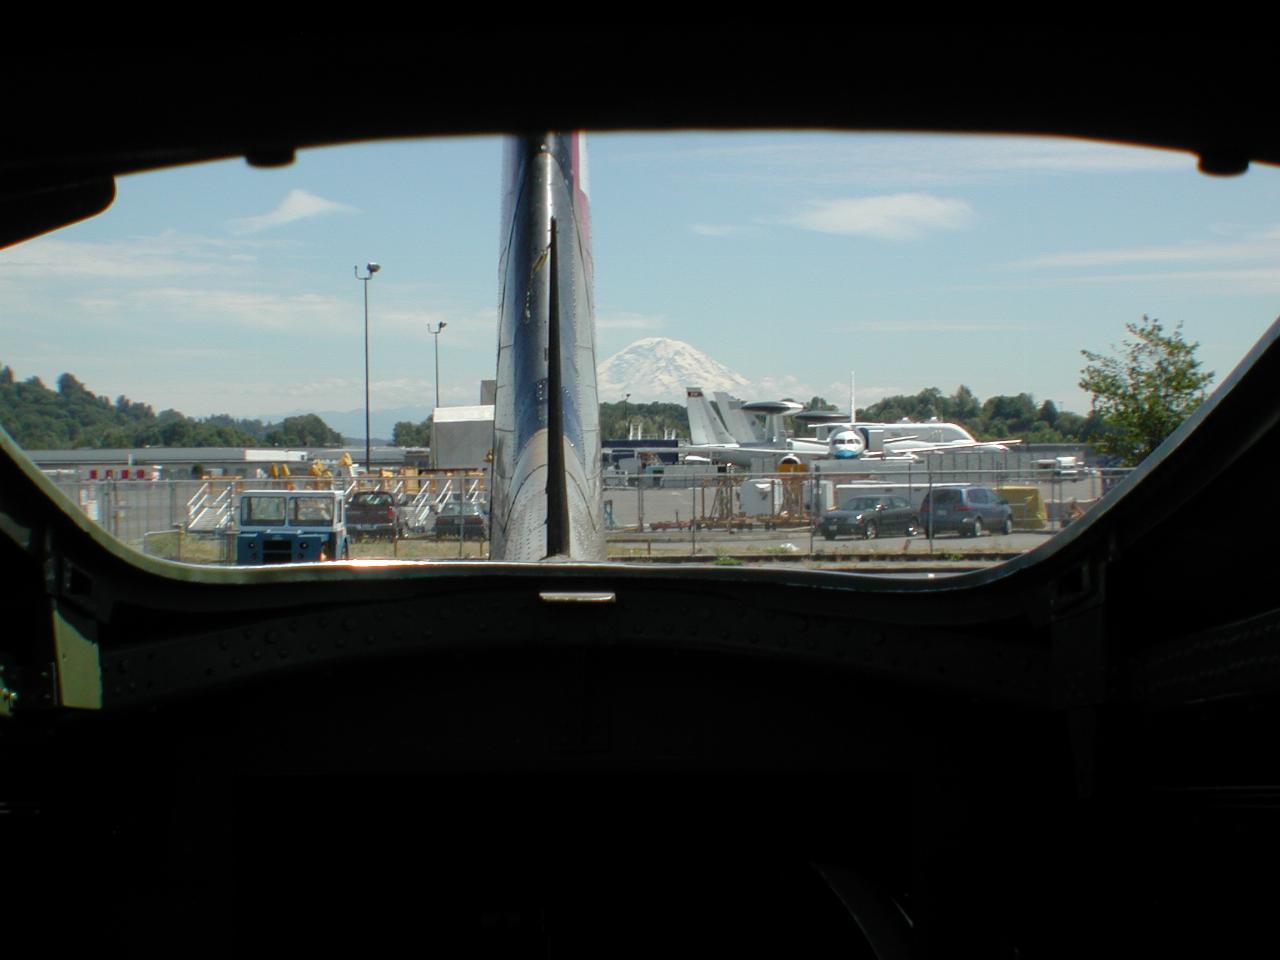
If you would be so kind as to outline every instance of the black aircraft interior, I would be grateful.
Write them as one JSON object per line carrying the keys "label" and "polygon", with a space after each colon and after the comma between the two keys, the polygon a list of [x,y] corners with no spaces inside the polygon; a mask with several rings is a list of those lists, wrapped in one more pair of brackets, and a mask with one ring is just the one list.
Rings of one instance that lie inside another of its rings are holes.
{"label": "black aircraft interior", "polygon": [[[203,570],[138,557],[59,504],[52,486],[5,436],[0,468],[4,625],[0,639],[0,936],[50,955],[208,956],[273,946],[320,956],[391,950],[446,956],[723,955],[933,957],[1219,956],[1274,952],[1275,855],[1280,852],[1280,756],[1270,739],[1280,712],[1280,630],[1275,559],[1256,530],[1271,453],[1280,447],[1280,335],[1274,327],[1202,409],[1102,505],[1046,549],[988,571],[929,581],[771,569],[514,563]],[[1250,163],[1280,163],[1264,39],[963,32],[816,37],[782,30],[771,34],[446,33],[394,38],[299,37],[237,51],[158,49],[25,52],[0,66],[11,92],[0,154],[0,244],[10,244],[104,210],[120,174],[237,155],[261,167],[288,163],[300,147],[377,138],[555,130],[780,127],[1048,133],[1194,152],[1207,176],[1244,174]],[[1195,517],[1235,510],[1238,524],[1200,525]]]}

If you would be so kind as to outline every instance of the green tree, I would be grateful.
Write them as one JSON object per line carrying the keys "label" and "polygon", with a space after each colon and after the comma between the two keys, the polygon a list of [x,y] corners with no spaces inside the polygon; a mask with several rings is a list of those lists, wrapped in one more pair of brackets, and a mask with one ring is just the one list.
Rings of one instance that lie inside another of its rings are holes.
{"label": "green tree", "polygon": [[429,418],[416,424],[411,421],[399,421],[393,426],[392,445],[400,447],[429,447],[431,443],[431,422]]}
{"label": "green tree", "polygon": [[657,402],[645,403],[624,403],[620,401],[611,403],[601,403],[599,409],[601,437],[605,439],[619,439],[627,437],[627,423],[638,424],[643,436],[651,438],[661,437],[666,430],[675,430],[678,437],[689,437],[687,410],[683,404]]}
{"label": "green tree", "polygon": [[314,414],[308,414],[299,416],[287,417],[268,431],[265,438],[267,443],[273,446],[341,446],[343,442],[342,435],[328,426],[320,417]]}
{"label": "green tree", "polygon": [[1084,350],[1080,351],[1087,361],[1078,385],[1093,395],[1092,407],[1108,428],[1093,440],[1100,452],[1115,456],[1129,466],[1140,462],[1186,419],[1205,398],[1205,389],[1214,376],[1200,371],[1201,364],[1194,356],[1199,343],[1187,343],[1182,336],[1180,323],[1167,334],[1159,321],[1144,315],[1141,322],[1125,324],[1130,337],[1110,357]]}
{"label": "green tree", "polygon": [[949,399],[949,408],[946,415],[948,419],[955,420],[965,423],[977,419],[981,413],[981,403],[968,386],[961,385]]}

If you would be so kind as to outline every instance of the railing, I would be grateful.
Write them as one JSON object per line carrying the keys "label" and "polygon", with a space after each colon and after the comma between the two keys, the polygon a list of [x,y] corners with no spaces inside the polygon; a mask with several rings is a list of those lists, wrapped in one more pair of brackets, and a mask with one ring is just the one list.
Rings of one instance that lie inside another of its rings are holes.
{"label": "railing", "polygon": [[438,493],[434,498],[433,505],[438,513],[441,506],[452,498],[453,492],[453,478],[448,478],[439,489]]}
{"label": "railing", "polygon": [[234,495],[233,485],[228,485],[211,499],[211,486],[207,481],[188,502],[188,521],[185,529],[192,532],[219,532],[230,526],[233,517]]}
{"label": "railing", "polygon": [[201,484],[193,495],[187,502],[187,515],[189,520],[201,510],[210,493],[210,482],[206,481]]}
{"label": "railing", "polygon": [[425,528],[427,518],[430,516],[433,504],[433,499],[430,486],[422,483],[410,506],[411,528]]}

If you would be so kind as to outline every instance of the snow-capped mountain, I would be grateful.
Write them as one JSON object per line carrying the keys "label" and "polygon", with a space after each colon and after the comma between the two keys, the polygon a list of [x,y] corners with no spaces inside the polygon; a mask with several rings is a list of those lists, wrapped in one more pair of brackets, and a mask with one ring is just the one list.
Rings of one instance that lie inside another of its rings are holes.
{"label": "snow-capped mountain", "polygon": [[708,391],[719,390],[739,394],[751,387],[750,381],[739,373],[719,363],[686,342],[668,338],[651,337],[635,341],[600,364],[597,373],[599,400],[603,402],[616,402],[629,392],[633,403],[662,401],[684,404],[686,386],[698,386]]}

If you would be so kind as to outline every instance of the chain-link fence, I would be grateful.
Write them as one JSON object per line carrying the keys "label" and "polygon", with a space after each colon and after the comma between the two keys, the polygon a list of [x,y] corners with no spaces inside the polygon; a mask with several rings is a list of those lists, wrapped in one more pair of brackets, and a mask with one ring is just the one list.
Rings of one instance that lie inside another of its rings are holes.
{"label": "chain-link fence", "polygon": [[[788,556],[886,552],[885,541],[896,540],[892,548],[910,553],[912,540],[928,545],[914,549],[932,552],[933,542],[964,534],[975,526],[932,525],[926,504],[956,499],[940,491],[982,487],[990,492],[973,514],[985,518],[1008,517],[1011,531],[1006,534],[1004,524],[978,521],[977,531],[995,536],[946,549],[1014,553],[1030,549],[1087,512],[1127,471],[1068,466],[1038,467],[1024,462],[1011,469],[1000,462],[977,466],[972,456],[966,466],[956,462],[880,463],[857,469],[827,466],[776,473],[752,473],[713,467],[652,470],[640,475],[607,477],[604,495],[604,515],[613,558]],[[845,529],[832,527],[829,541],[823,520],[835,511],[858,512],[859,506],[880,513]],[[861,538],[880,542],[856,546]]]}
{"label": "chain-link fence", "polygon": [[[424,476],[386,477],[303,477],[283,479],[210,478],[194,480],[80,480],[55,477],[54,482],[83,513],[121,541],[147,554],[185,562],[232,563],[240,498],[244,492],[270,490],[339,490],[347,500],[353,557],[404,559],[487,557],[487,479],[482,473],[443,471]],[[480,516],[479,533],[471,523],[459,538],[456,523],[437,530],[436,519],[455,513]],[[379,497],[376,522],[371,522],[354,508],[363,495],[377,492],[391,498]]]}
{"label": "chain-link fence", "polygon": [[[1087,512],[1128,471],[1004,461],[996,453],[990,461],[932,458],[918,463],[870,462],[847,468],[827,465],[774,473],[757,473],[710,465],[652,468],[641,474],[610,474],[604,478],[603,515],[610,560],[698,558],[715,560],[867,554],[974,551],[1011,554],[1030,549]],[[443,473],[412,477],[171,480],[55,480],[84,514],[122,541],[148,554],[187,562],[232,563],[239,499],[248,490],[314,489],[341,490],[347,500],[353,557],[392,559],[480,559],[488,557],[487,476],[476,473]],[[955,497],[939,490],[987,488],[993,501],[1007,501],[1012,532],[987,522],[980,542],[952,543],[958,530],[934,528],[924,503]],[[881,500],[882,520],[850,530],[836,530],[822,521],[834,512],[870,498]],[[392,504],[373,525],[361,520],[354,504],[373,491],[389,494]]]}

